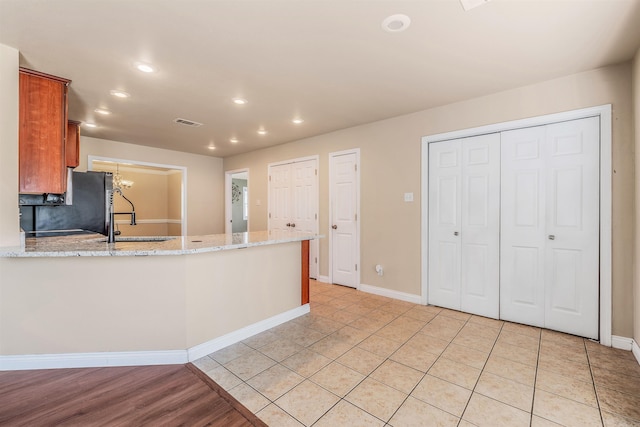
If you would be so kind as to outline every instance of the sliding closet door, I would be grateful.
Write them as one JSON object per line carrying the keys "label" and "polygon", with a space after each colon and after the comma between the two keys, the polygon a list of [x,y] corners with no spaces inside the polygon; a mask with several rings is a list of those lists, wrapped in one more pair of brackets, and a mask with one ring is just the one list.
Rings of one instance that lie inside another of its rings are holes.
{"label": "sliding closet door", "polygon": [[462,139],[461,235],[461,310],[467,312],[494,318],[499,318],[499,282],[500,178],[500,134],[492,134]]}
{"label": "sliding closet door", "polygon": [[592,338],[598,338],[599,247],[599,118],[589,118],[545,126],[502,132],[501,275],[500,312],[503,319],[539,326]]}
{"label": "sliding closet door", "polygon": [[436,305],[494,318],[498,318],[499,300],[499,194],[500,171],[499,150],[500,138],[499,133],[430,144],[429,195],[429,303]]}

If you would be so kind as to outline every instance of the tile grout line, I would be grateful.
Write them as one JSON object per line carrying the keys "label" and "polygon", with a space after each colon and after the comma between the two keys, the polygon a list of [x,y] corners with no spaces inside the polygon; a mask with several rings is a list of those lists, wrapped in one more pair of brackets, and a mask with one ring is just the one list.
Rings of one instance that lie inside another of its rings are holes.
{"label": "tile grout line", "polygon": [[531,427],[533,423],[534,410],[536,395],[536,390],[537,376],[540,362],[540,358],[542,346],[542,331],[540,328],[538,339],[538,348],[536,362],[534,377],[533,388],[533,392],[531,404],[530,425]]}
{"label": "tile grout line", "polygon": [[591,376],[594,393],[596,398],[596,402],[598,410],[600,416],[600,420],[603,426],[605,425],[604,421],[604,417],[602,412],[602,408],[600,404],[600,398],[598,390],[598,387],[596,387],[596,382],[592,367],[590,355],[587,347],[585,339],[583,337],[583,344],[585,351],[589,368],[589,372]]}

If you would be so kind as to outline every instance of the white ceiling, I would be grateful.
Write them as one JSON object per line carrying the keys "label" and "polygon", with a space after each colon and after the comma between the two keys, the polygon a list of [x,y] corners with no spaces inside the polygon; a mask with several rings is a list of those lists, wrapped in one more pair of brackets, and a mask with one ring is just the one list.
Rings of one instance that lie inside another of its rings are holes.
{"label": "white ceiling", "polygon": [[[493,0],[466,13],[458,0],[230,0],[0,0],[0,43],[20,49],[22,66],[70,79],[69,118],[99,124],[97,129],[82,128],[83,135],[175,150],[223,157],[492,93],[631,59],[640,45],[640,0]],[[401,12],[412,19],[407,32],[387,33],[380,28],[384,17]],[[133,68],[137,61],[150,62],[159,70],[148,76]],[[176,117],[204,123],[202,127],[192,128],[172,123]],[[127,100],[116,99],[108,92],[118,88],[132,94]],[[114,113],[104,118],[93,111],[103,106]],[[234,97],[246,98],[250,103],[239,107],[231,102]],[[290,123],[295,115],[305,119],[301,126]],[[255,132],[260,126],[269,131],[264,137]],[[241,140],[235,145],[228,141],[234,136]],[[212,142],[217,150],[206,149]]]}

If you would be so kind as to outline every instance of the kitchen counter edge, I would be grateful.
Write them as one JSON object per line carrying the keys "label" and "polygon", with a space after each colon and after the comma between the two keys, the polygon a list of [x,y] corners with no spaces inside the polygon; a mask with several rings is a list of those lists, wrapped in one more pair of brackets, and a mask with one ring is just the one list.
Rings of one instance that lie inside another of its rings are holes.
{"label": "kitchen counter edge", "polygon": [[[256,232],[191,236],[166,236],[168,240],[162,241],[131,241],[122,242],[108,243],[104,242],[105,237],[101,235],[52,237],[40,238],[27,238],[24,247],[0,247],[0,258],[67,257],[98,257],[121,256],[162,256],[194,254],[247,248],[251,247],[295,242],[322,238],[322,235],[313,235],[300,232],[264,231]],[[142,240],[144,236],[137,236]]]}

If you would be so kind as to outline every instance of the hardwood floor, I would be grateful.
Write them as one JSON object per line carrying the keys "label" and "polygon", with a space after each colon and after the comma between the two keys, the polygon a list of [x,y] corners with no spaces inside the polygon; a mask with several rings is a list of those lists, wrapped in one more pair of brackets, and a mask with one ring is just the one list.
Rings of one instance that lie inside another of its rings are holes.
{"label": "hardwood floor", "polygon": [[0,426],[41,426],[48,425],[105,426],[140,426],[144,425],[165,426],[214,426],[237,427],[251,426],[266,427],[264,423],[205,375],[191,364],[183,365],[40,370],[32,371],[0,371]]}

